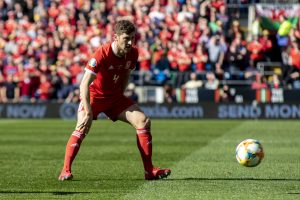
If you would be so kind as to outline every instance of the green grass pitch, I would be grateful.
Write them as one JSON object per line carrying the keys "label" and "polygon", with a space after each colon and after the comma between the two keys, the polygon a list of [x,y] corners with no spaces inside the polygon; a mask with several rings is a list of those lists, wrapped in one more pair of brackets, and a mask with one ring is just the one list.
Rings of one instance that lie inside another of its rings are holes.
{"label": "green grass pitch", "polygon": [[[130,200],[147,199],[155,200],[164,199],[176,200],[181,199],[214,199],[247,199],[279,200],[300,199],[300,122],[285,120],[264,121],[256,120],[234,120],[230,121],[222,120],[152,120],[153,150],[153,160],[155,165],[172,168],[172,173],[169,179],[156,181],[143,181],[143,173],[142,164],[136,144],[135,129],[121,122],[112,123],[108,120],[101,120],[95,121],[89,134],[86,138],[76,159],[73,166],[74,181],[59,182],[57,178],[63,164],[65,145],[76,121],[50,120],[6,120],[0,119],[0,199],[89,199],[126,199]],[[239,165],[235,159],[235,148],[238,143],[247,138],[253,138],[261,141],[265,151],[265,158],[259,166],[252,168],[247,168]]]}

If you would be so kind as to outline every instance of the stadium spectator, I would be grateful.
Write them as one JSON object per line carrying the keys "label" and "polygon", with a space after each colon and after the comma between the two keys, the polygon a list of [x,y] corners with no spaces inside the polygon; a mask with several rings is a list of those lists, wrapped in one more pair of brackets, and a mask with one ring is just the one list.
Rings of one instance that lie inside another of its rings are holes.
{"label": "stadium spectator", "polygon": [[282,86],[282,84],[280,79],[278,75],[277,74],[273,74],[272,77],[270,85],[270,88],[275,88],[275,89],[283,87]]}
{"label": "stadium spectator", "polygon": [[80,93],[79,88],[75,88],[75,89],[71,91],[65,100],[66,103],[79,103],[80,101]]}
{"label": "stadium spectator", "polygon": [[164,102],[167,103],[171,104],[172,103],[176,103],[177,101],[176,92],[174,88],[170,85],[169,84],[165,84],[164,87]]}
{"label": "stadium spectator", "polygon": [[129,83],[126,89],[124,94],[136,103],[138,103],[138,96],[135,90],[135,85],[133,83]]}
{"label": "stadium spectator", "polygon": [[258,69],[257,69],[255,65],[254,67],[254,62],[251,60],[249,61],[249,65],[246,69],[244,73],[244,77],[246,80],[250,80],[251,82],[255,80],[256,78],[256,74],[259,73]]}
{"label": "stadium spectator", "polygon": [[[7,16],[8,11],[6,2],[4,0],[0,0],[0,19],[4,21],[6,20],[8,15]],[[2,28],[1,30],[3,30]]]}
{"label": "stadium spectator", "polygon": [[5,98],[4,95],[2,93],[4,86],[5,80],[3,75],[1,71],[0,72],[0,104],[2,101],[3,103]]}
{"label": "stadium spectator", "polygon": [[219,91],[219,102],[226,103],[235,101],[234,100],[234,93],[226,83]]}
{"label": "stadium spectator", "polygon": [[170,69],[173,71],[178,71],[178,65],[177,60],[176,62],[178,52],[177,48],[177,44],[176,46],[175,42],[169,42],[169,50],[167,54],[167,57],[170,64]]}
{"label": "stadium spectator", "polygon": [[210,90],[216,90],[218,88],[219,84],[219,80],[218,80],[213,72],[207,72],[206,75],[206,81],[204,85],[204,88]]}
{"label": "stadium spectator", "polygon": [[18,71],[18,68],[16,63],[14,59],[13,60],[13,56],[9,55],[5,60],[6,61],[3,67],[3,72],[4,76],[6,76],[13,75],[13,76],[17,75]]}
{"label": "stadium spectator", "polygon": [[262,61],[264,58],[264,48],[262,44],[258,41],[258,36],[253,36],[253,41],[252,41],[249,43],[247,48],[250,54],[250,60],[253,61],[254,65],[255,66],[256,66],[258,62]]}
{"label": "stadium spectator", "polygon": [[227,13],[227,9],[225,5],[226,4],[222,5],[221,5],[219,9],[219,13],[216,14],[217,20],[220,21],[222,26],[221,25],[221,30],[227,30],[229,27],[229,20],[230,20],[228,15]]}
{"label": "stadium spectator", "polygon": [[222,36],[218,35],[214,36],[212,36],[209,42],[207,47],[209,56],[209,62],[211,66],[211,70],[219,76],[222,77],[223,72],[224,72],[223,68],[222,68],[225,55],[226,49],[227,48]]}
{"label": "stadium spectator", "polygon": [[247,64],[247,49],[245,45],[242,42],[240,37],[237,37],[231,44],[229,48],[227,56],[228,56],[227,60],[229,64],[229,68],[228,70],[231,77],[229,78],[232,79],[243,79],[242,75],[246,68]]}
{"label": "stadium spectator", "polygon": [[208,60],[208,55],[202,43],[201,43],[197,45],[196,51],[193,57],[192,56],[193,67],[195,72],[205,72],[206,70],[206,64]]}
{"label": "stadium spectator", "polygon": [[191,70],[191,66],[192,60],[191,58],[186,51],[186,50],[182,44],[178,44],[177,47],[177,51],[178,49],[176,60],[178,68],[179,73],[178,71],[177,87],[179,87],[185,82],[188,80],[188,77]]}
{"label": "stadium spectator", "polygon": [[238,20],[234,20],[232,23],[231,27],[230,28],[227,33],[226,42],[227,40],[230,44],[235,38],[240,37],[243,41],[245,38],[245,34],[243,30],[241,28],[240,24]]}
{"label": "stadium spectator", "polygon": [[45,102],[50,101],[53,91],[53,87],[51,83],[46,75],[42,74],[40,77],[40,84],[36,92],[36,97],[39,102]]}
{"label": "stadium spectator", "polygon": [[253,81],[251,85],[251,89],[256,90],[264,89],[268,88],[267,81],[266,82],[266,77],[264,76],[260,73],[256,73],[255,80],[256,81]]}
{"label": "stadium spectator", "polygon": [[58,102],[63,102],[69,97],[70,93],[72,93],[74,89],[74,87],[71,83],[71,81],[69,77],[65,76],[61,76],[59,80],[60,83],[58,85],[59,88],[55,88],[57,89],[57,96]]}
{"label": "stadium spectator", "polygon": [[295,84],[293,83],[297,80],[299,80],[300,74],[300,41],[294,40],[292,42],[292,46],[290,50],[289,57],[289,67],[287,73],[287,75],[285,79],[285,83],[288,84]]}
{"label": "stadium spectator", "polygon": [[170,78],[170,64],[165,53],[160,57],[160,58],[153,66],[153,77],[155,80],[157,85],[164,85]]}
{"label": "stadium spectator", "polygon": [[196,89],[202,87],[203,83],[201,80],[198,80],[197,73],[193,72],[190,75],[190,80],[183,84],[182,87],[184,89]]}
{"label": "stadium spectator", "polygon": [[6,76],[6,80],[3,85],[1,93],[2,98],[2,102],[7,103],[14,103],[19,102],[19,90],[20,90],[17,84],[18,84],[15,79],[14,81],[14,76],[11,74],[10,74]]}
{"label": "stadium spectator", "polygon": [[270,62],[272,57],[272,50],[273,46],[272,42],[269,38],[269,32],[268,30],[264,30],[262,31],[262,35],[259,39],[259,43],[262,44],[263,48],[262,50],[264,55],[264,60]]}
{"label": "stadium spectator", "polygon": [[144,85],[148,83],[149,84],[152,77],[151,68],[151,54],[149,50],[149,45],[148,43],[144,41],[140,41],[139,44],[139,59],[138,57],[139,65],[139,76],[138,81],[139,85]]}
{"label": "stadium spectator", "polygon": [[33,102],[34,100],[34,95],[32,89],[33,88],[32,84],[33,84],[29,71],[27,71],[25,70],[22,75],[19,85],[20,89],[20,101],[23,102]]}

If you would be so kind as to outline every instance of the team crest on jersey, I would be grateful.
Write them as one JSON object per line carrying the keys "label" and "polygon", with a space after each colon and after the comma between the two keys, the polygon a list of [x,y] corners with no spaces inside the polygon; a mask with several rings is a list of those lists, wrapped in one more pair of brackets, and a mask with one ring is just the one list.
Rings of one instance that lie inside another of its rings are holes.
{"label": "team crest on jersey", "polygon": [[115,69],[114,68],[112,64],[108,69],[111,70]]}
{"label": "team crest on jersey", "polygon": [[94,68],[95,66],[96,68],[97,62],[95,58],[91,58],[93,59],[90,59],[88,64],[89,66]]}
{"label": "team crest on jersey", "polygon": [[127,61],[126,64],[125,69],[129,69],[131,64],[131,61]]}

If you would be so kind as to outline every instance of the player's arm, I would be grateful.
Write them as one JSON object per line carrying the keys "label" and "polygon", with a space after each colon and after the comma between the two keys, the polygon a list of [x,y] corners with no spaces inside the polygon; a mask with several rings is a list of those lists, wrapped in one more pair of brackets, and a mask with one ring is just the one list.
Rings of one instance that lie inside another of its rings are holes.
{"label": "player's arm", "polygon": [[89,87],[90,85],[94,80],[96,76],[96,75],[91,72],[87,70],[86,70],[84,74],[83,78],[80,85],[80,94],[81,100],[83,104],[84,109],[85,109],[87,117],[92,115],[92,111],[90,103],[90,92]]}

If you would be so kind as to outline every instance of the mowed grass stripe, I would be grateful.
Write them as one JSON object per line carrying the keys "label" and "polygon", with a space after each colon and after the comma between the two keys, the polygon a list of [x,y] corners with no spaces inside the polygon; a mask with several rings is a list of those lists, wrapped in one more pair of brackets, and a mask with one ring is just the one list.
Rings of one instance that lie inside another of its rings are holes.
{"label": "mowed grass stripe", "polygon": [[[298,132],[300,126],[296,121],[246,121],[239,126],[223,134],[223,136],[212,140],[210,144],[193,152],[192,154],[179,162],[173,168],[173,173],[170,179],[163,181],[152,182],[143,184],[138,190],[126,195],[123,199],[224,199],[295,199],[299,198],[300,192],[300,160],[299,156],[300,148],[300,136]],[[266,157],[262,164],[255,168],[246,168],[238,165],[234,157],[236,144],[247,138],[256,138],[262,141],[266,152]]]}
{"label": "mowed grass stripe", "polygon": [[[197,170],[197,163],[193,162],[197,159],[198,154],[204,149],[207,149],[213,143],[221,138],[227,137],[225,136],[242,125],[244,123],[241,121],[202,121],[198,123],[197,129],[193,130],[194,132],[194,136],[193,141],[197,141],[206,140],[206,137],[203,136],[207,134],[216,135],[218,136],[206,141],[205,145],[200,146],[192,151],[191,154],[171,165],[172,173],[169,179],[157,181],[146,182],[142,185],[135,191],[123,197],[122,199],[187,199],[199,199],[199,197],[194,195],[198,189],[194,187],[195,191],[188,189],[191,181],[194,182],[197,178],[199,174],[197,176],[193,176],[195,168]],[[180,174],[184,174],[186,175],[180,178]],[[189,131],[186,129],[185,133]]]}
{"label": "mowed grass stripe", "polygon": [[[0,199],[120,199],[124,198],[141,199],[280,199],[299,199],[299,164],[300,140],[298,131],[300,127],[297,121],[253,121],[175,120],[153,120],[154,163],[159,166],[173,168],[173,173],[170,180],[147,182],[143,180],[143,172],[140,157],[136,146],[134,129],[123,123],[114,124],[104,120],[94,123],[91,133],[86,139],[73,167],[75,177],[75,181],[62,183],[57,181],[57,176],[62,164],[65,144],[71,131],[74,127],[74,121],[48,120],[13,120],[15,123],[4,123],[1,119],[0,146]],[[266,150],[266,158],[260,167],[250,169],[239,166],[236,162],[232,152],[239,141],[249,137],[260,139],[263,143]]]}
{"label": "mowed grass stripe", "polygon": [[[135,135],[135,130],[126,124],[122,123],[113,124],[109,121],[102,120],[93,124],[91,132],[86,139],[76,160],[73,169],[75,177],[73,182],[61,183],[57,181],[57,177],[62,165],[65,146],[65,144],[74,126],[74,121],[48,120],[13,120],[12,124],[10,120],[3,120],[1,126],[1,131],[0,150],[2,158],[0,168],[1,172],[0,177],[0,199],[50,199],[55,198],[62,193],[61,197],[68,197],[74,199],[116,199],[122,196],[135,191],[140,185],[146,183],[143,179],[143,171],[140,157],[136,146]],[[214,130],[215,125],[215,121],[163,120],[153,120],[153,132],[154,152],[153,159],[155,164],[164,167],[172,167],[172,164],[183,159],[200,146],[205,146],[209,141],[222,134],[222,132]],[[233,122],[231,123],[224,123],[223,129],[229,129],[237,123]],[[200,132],[202,139],[198,140]]]}

